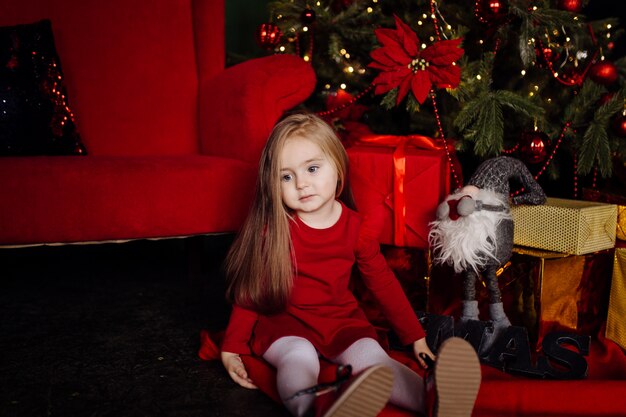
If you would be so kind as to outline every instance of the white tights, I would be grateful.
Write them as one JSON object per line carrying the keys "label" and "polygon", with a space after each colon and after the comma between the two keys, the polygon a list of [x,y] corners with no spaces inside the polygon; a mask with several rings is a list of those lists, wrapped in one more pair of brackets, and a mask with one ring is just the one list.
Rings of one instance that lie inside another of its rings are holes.
{"label": "white tights", "polygon": [[[288,336],[275,340],[262,357],[277,369],[277,387],[280,396],[288,410],[295,416],[302,416],[311,406],[314,400],[314,395],[305,395],[286,401],[285,400],[297,392],[317,384],[320,368],[318,353],[312,344],[304,338],[293,336]],[[393,369],[394,381],[390,402],[403,408],[422,413],[424,412],[423,381],[421,377],[411,369],[390,357],[378,343],[373,338],[364,338],[356,341],[343,352],[330,360],[339,365],[351,365],[355,375],[371,366],[381,364]]]}

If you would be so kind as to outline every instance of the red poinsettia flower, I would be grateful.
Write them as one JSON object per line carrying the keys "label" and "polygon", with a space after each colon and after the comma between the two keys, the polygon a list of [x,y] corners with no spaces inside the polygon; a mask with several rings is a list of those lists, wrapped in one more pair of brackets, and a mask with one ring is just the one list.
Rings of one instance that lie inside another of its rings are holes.
{"label": "red poinsettia flower", "polygon": [[423,104],[433,84],[436,88],[453,88],[459,85],[461,72],[460,67],[453,63],[463,55],[464,50],[460,48],[461,38],[436,42],[422,50],[416,33],[395,15],[396,30],[383,28],[375,30],[375,34],[382,47],[372,51],[370,55],[373,60],[369,67],[383,70],[374,80],[375,88],[375,94],[383,94],[399,86],[396,104],[400,103],[407,93],[411,90],[417,101]]}

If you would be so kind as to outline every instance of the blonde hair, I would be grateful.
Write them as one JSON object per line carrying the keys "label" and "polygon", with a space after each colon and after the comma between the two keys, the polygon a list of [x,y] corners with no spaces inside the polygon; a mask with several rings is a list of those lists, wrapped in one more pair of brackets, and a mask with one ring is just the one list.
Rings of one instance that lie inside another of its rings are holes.
{"label": "blonde hair", "polygon": [[296,267],[293,261],[293,250],[289,232],[290,211],[283,203],[281,194],[280,171],[280,154],[287,140],[296,136],[305,138],[317,144],[337,169],[338,179],[336,194],[348,207],[355,208],[348,183],[348,158],[344,148],[331,127],[314,114],[299,113],[287,116],[275,125],[262,152],[259,165],[255,196],[246,221],[228,253],[225,264],[226,275],[228,281],[227,298],[232,302],[265,314],[275,313],[283,310],[290,296]]}

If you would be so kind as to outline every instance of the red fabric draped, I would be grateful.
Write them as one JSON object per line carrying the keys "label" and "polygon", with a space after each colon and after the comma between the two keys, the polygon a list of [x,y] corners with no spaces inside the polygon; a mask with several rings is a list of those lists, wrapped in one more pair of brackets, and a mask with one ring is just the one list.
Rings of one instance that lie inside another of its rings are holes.
{"label": "red fabric draped", "polygon": [[[590,367],[587,379],[568,381],[540,380],[510,375],[488,366],[482,366],[483,379],[473,414],[474,417],[516,416],[525,417],[565,416],[569,417],[608,416],[614,417],[626,415],[626,355],[615,343],[604,337],[604,328],[592,341],[589,354],[586,358]],[[250,376],[260,389],[276,401],[280,403],[275,382],[275,370],[262,359],[246,355],[243,359]],[[202,330],[199,356],[205,360],[218,360],[221,334],[211,334]],[[388,404],[378,416],[385,417],[410,417],[412,413]],[[415,361],[405,353],[391,350],[391,356],[420,373],[422,373]],[[335,373],[335,366],[327,362],[323,362],[319,381],[333,381]]]}

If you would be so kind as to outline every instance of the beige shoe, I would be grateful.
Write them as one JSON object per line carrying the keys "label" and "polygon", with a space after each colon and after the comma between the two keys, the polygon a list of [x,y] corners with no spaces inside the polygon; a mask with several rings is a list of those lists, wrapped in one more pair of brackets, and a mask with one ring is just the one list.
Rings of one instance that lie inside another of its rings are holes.
{"label": "beige shoe", "polygon": [[456,337],[452,337],[443,342],[438,352],[437,359],[434,366],[434,376],[437,396],[435,416],[440,417],[470,417],[477,397],[481,381],[481,370],[479,360],[474,349],[466,340]]}
{"label": "beige shoe", "polygon": [[393,374],[390,368],[380,365],[376,365],[365,370],[349,382],[336,393],[336,399],[329,404],[328,397],[321,396],[316,399],[316,416],[331,417],[376,417],[385,406],[390,398],[393,382]]}

